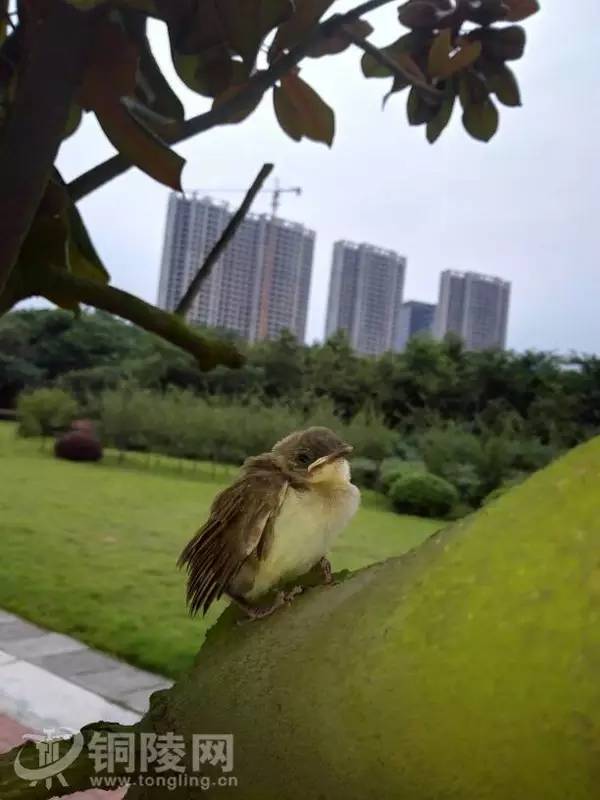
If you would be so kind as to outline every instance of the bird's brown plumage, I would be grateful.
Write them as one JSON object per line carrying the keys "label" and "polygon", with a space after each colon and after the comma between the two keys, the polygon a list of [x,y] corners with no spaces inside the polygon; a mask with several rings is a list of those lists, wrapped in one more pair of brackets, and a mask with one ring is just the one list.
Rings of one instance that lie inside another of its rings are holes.
{"label": "bird's brown plumage", "polygon": [[299,476],[286,470],[285,460],[267,454],[246,460],[238,479],[215,498],[207,521],[185,548],[179,559],[179,565],[186,567],[188,574],[187,601],[192,615],[201,610],[205,613],[213,601],[221,597],[237,574],[247,558],[254,554],[258,559],[263,559],[268,551],[274,523],[288,488],[292,484],[297,491],[306,488]]}

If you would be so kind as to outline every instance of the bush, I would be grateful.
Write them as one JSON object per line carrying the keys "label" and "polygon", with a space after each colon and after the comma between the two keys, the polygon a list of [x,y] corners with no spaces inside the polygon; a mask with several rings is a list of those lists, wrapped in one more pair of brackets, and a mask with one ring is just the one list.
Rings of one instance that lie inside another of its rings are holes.
{"label": "bush", "polygon": [[416,472],[425,472],[426,468],[423,462],[415,460],[411,461],[406,461],[399,458],[388,458],[383,461],[380,466],[378,481],[378,486],[383,492],[387,494],[392,484],[398,479],[408,474],[412,474]]}
{"label": "bush", "polygon": [[440,517],[446,515],[459,501],[458,492],[454,486],[440,477],[427,472],[412,472],[397,479],[391,486],[389,490],[389,495],[395,508],[398,512],[430,517]]}
{"label": "bush", "polygon": [[371,489],[375,488],[378,472],[377,464],[374,460],[366,458],[354,458],[351,463],[352,481],[358,486]]}
{"label": "bush", "polygon": [[58,388],[43,388],[20,396],[17,405],[17,418],[19,422],[18,434],[25,437],[36,436],[49,436],[68,428],[71,422],[78,413],[78,407],[76,402],[70,394]]}

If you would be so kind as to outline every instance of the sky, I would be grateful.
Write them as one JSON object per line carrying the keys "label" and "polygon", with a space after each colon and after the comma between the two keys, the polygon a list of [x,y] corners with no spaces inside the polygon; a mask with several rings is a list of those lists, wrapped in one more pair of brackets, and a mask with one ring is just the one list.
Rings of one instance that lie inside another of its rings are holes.
{"label": "sky", "polygon": [[[336,110],[336,137],[332,148],[305,140],[293,143],[277,126],[269,93],[257,111],[241,125],[219,127],[175,147],[188,160],[182,176],[185,191],[199,190],[236,205],[244,195],[212,192],[220,188],[246,189],[263,163],[271,160],[282,186],[302,186],[302,196],[283,195],[280,215],[314,229],[317,234],[307,332],[309,342],[323,337],[332,246],[337,239],[348,239],[395,250],[408,258],[405,298],[436,302],[440,272],[445,269],[473,270],[499,276],[512,282],[508,345],[516,349],[600,352],[600,165],[600,92],[596,50],[600,13],[598,0],[577,0],[576,4],[554,0],[542,0],[542,11],[524,23],[529,36],[525,58],[513,64],[521,86],[524,106],[518,109],[501,108],[500,131],[488,145],[472,140],[462,128],[458,106],[449,128],[433,147],[426,142],[423,128],[411,128],[406,121],[404,92],[392,97],[382,112],[381,101],[390,80],[364,80],[359,65],[360,53],[354,48],[338,56],[303,62],[302,75]],[[115,284],[155,303],[168,190],[134,168],[80,202],[79,207]],[[89,113],[77,133],[62,145],[58,167],[69,180],[115,152]],[[165,26],[151,22],[151,41],[157,58],[191,116],[208,108],[207,100],[186,89],[172,69]],[[376,29],[371,40],[383,46],[400,35],[394,3],[367,16]],[[271,195],[265,194],[256,199],[253,211],[268,212]],[[339,0],[332,10],[345,10],[356,3]]]}

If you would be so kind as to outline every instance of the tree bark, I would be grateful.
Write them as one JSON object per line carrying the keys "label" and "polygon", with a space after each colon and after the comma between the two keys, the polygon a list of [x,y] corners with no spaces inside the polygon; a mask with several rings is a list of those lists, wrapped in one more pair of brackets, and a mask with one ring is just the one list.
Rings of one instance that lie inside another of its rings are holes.
{"label": "tree bark", "polygon": [[0,294],[8,281],[45,190],[64,132],[70,107],[78,88],[83,72],[94,14],[81,12],[62,1],[58,0],[50,5],[51,10],[43,18],[35,3],[30,4],[30,13],[25,34],[28,39],[14,101],[10,109],[9,117],[0,137]]}

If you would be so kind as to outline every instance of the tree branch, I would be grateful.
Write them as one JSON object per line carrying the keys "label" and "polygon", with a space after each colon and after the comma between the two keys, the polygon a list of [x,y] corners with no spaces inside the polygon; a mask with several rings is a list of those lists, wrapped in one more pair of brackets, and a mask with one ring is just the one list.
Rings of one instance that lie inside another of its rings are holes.
{"label": "tree branch", "polygon": [[45,268],[35,275],[35,290],[29,289],[30,294],[39,294],[59,304],[65,297],[83,303],[119,316],[183,349],[195,357],[201,369],[208,370],[220,364],[232,367],[239,367],[243,362],[243,357],[232,343],[221,339],[209,339],[196,332],[179,317],[164,311],[120,289],[83,278],[63,270]]}
{"label": "tree branch", "polygon": [[[272,63],[267,70],[258,71],[250,78],[245,89],[225,102],[213,107],[209,111],[186,120],[182,125],[177,135],[169,139],[170,144],[175,144],[226,122],[232,114],[243,110],[254,101],[258,100],[279,80],[300,62],[315,43],[341,30],[343,26],[356,20],[365,14],[389,3],[395,0],[369,0],[345,13],[333,15],[323,22],[314,26],[307,34],[304,40]],[[121,155],[117,155],[94,167],[73,180],[69,185],[70,194],[74,201],[78,201],[96,189],[128,170],[133,165]]]}
{"label": "tree branch", "polygon": [[442,96],[441,92],[428,84],[415,63],[413,72],[397,61],[391,58],[384,52],[368,41],[365,37],[361,36],[345,25],[342,32],[345,37],[359,48],[369,55],[376,61],[390,71],[392,76],[416,86],[424,92],[438,98]]}
{"label": "tree branch", "polygon": [[264,182],[273,169],[273,164],[268,163],[263,165],[257,176],[247,192],[240,206],[224,230],[221,236],[215,244],[202,265],[198,269],[176,309],[175,314],[185,315],[189,310],[200,289],[203,282],[207,280],[220,255],[224,252],[246,215],[256,195],[260,190]]}
{"label": "tree branch", "polygon": [[85,14],[62,2],[54,2],[45,20],[32,19],[31,34],[34,40],[17,85],[16,95],[0,139],[0,287],[1,293],[10,276],[45,190],[66,124],[70,107],[83,71],[94,14]]}

